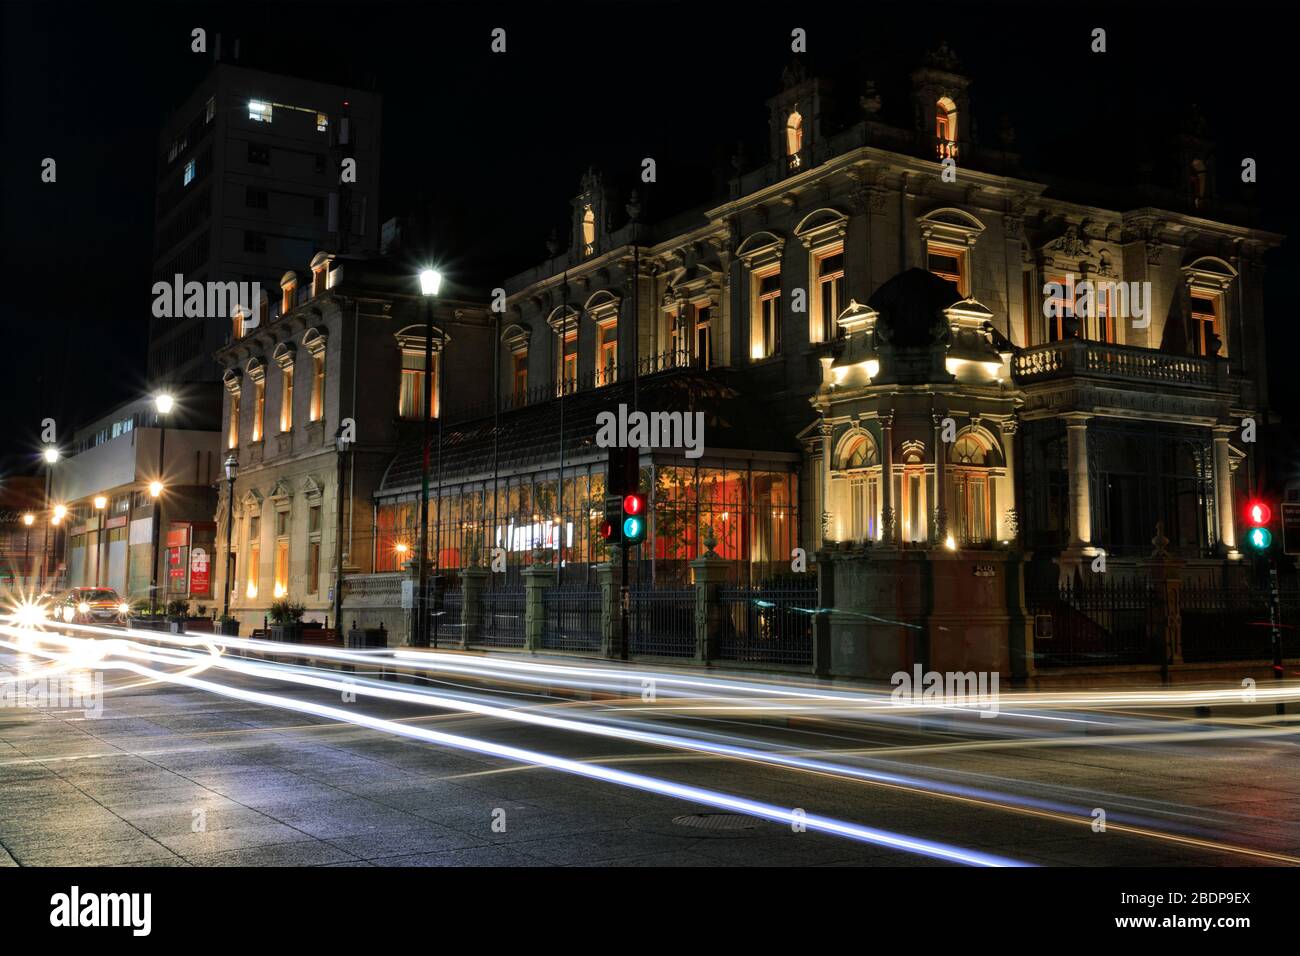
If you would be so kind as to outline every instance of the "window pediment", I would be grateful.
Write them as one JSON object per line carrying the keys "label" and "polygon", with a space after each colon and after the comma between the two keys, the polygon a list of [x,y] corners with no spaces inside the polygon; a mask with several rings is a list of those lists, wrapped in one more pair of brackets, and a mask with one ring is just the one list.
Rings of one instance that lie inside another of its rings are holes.
{"label": "window pediment", "polygon": [[[395,334],[395,338],[403,351],[413,351],[424,352],[426,345],[426,333],[429,329],[423,325],[413,325],[405,328]],[[433,338],[432,349],[435,353],[441,352],[445,343],[450,341],[450,337],[439,327],[435,325],[432,329]]]}
{"label": "window pediment", "polygon": [[289,343],[281,343],[275,350],[273,354],[273,360],[283,369],[292,367],[294,363],[296,355],[296,349]]}
{"label": "window pediment", "polygon": [[973,247],[987,227],[974,216],[953,206],[936,209],[916,219],[922,239],[928,243],[932,241],[964,248]]}
{"label": "window pediment", "polygon": [[848,219],[846,214],[835,208],[826,207],[814,211],[803,218],[794,230],[794,235],[799,238],[805,247],[811,250],[823,245],[843,241],[847,233]]}
{"label": "window pediment", "polygon": [[761,268],[774,263],[779,263],[782,257],[785,239],[771,232],[763,231],[754,234],[743,241],[736,250],[736,256],[750,269]]}
{"label": "window pediment", "polygon": [[501,340],[516,355],[527,352],[532,330],[519,324],[512,324],[502,332]]}

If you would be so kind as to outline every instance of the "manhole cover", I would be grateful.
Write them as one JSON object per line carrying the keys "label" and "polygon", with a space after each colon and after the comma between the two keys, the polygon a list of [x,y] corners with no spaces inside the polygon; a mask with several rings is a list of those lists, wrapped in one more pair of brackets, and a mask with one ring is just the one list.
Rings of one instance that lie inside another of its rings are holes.
{"label": "manhole cover", "polygon": [[756,829],[767,821],[760,817],[726,813],[702,813],[678,816],[673,819],[673,824],[711,831],[735,831]]}

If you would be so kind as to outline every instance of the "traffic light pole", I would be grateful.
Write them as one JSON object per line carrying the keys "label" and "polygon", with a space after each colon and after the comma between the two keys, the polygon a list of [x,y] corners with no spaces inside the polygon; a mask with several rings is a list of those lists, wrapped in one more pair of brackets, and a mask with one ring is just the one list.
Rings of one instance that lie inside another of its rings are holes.
{"label": "traffic light pole", "polygon": [[621,633],[620,652],[621,659],[625,661],[629,659],[629,644],[630,592],[629,583],[630,547],[625,541],[620,549],[621,553],[622,572],[620,582],[620,629]]}
{"label": "traffic light pole", "polygon": [[[1280,625],[1280,599],[1276,557],[1270,556],[1269,564],[1270,623],[1274,662],[1274,674],[1276,680],[1282,680],[1284,676],[1282,642],[1282,633]],[[1280,700],[1275,706],[1275,710],[1278,715],[1285,715],[1285,702]]]}

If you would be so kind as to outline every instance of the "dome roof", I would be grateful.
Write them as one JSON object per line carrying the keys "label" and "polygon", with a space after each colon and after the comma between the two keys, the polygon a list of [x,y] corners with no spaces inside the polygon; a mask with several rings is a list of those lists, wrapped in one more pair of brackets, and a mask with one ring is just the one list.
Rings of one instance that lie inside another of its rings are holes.
{"label": "dome roof", "polygon": [[904,348],[924,348],[947,340],[949,333],[949,320],[943,310],[964,299],[955,285],[924,269],[911,268],[893,277],[880,286],[868,300],[868,305],[879,313],[875,326],[877,342]]}

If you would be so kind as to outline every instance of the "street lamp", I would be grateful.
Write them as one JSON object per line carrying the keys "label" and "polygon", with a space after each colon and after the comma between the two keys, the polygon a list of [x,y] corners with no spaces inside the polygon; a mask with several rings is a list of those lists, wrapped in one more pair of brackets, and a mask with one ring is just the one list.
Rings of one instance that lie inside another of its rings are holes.
{"label": "street lamp", "polygon": [[[46,476],[45,491],[45,510],[48,514],[50,509],[52,474],[53,465],[58,462],[60,455],[57,446],[51,444],[44,447],[42,455],[45,465]],[[48,518],[45,529],[40,586],[43,591],[48,578],[48,570],[50,550],[50,528]]]}
{"label": "street lamp", "polygon": [[227,491],[226,556],[225,590],[222,616],[224,625],[224,619],[229,619],[230,596],[234,586],[233,575],[233,552],[232,548],[234,487],[238,469],[238,459],[235,453],[231,452],[224,461],[224,466],[228,484]]}
{"label": "street lamp", "polygon": [[[431,423],[433,398],[432,379],[433,349],[433,301],[441,287],[441,274],[435,269],[425,269],[419,273],[420,292],[424,298],[425,332],[422,432],[422,483],[420,529],[420,542],[418,558],[418,593],[414,602],[416,615],[412,643],[416,646],[426,646],[428,563],[427,559],[429,538],[428,519],[430,464],[429,457],[430,445],[429,436]],[[439,436],[441,439],[441,414],[439,420]]]}
{"label": "street lamp", "polygon": [[166,421],[165,416],[171,412],[174,406],[174,399],[169,393],[162,392],[153,397],[160,429],[158,463],[159,479],[150,483],[150,493],[153,499],[152,530],[151,550],[152,550],[150,596],[151,617],[156,615],[157,604],[159,549],[159,540],[161,532],[161,498],[164,487],[162,479],[166,477],[165,449]]}
{"label": "street lamp", "polygon": [[103,495],[96,495],[93,500],[94,507],[99,513],[98,548],[98,557],[96,567],[95,587],[99,588],[104,555],[105,510],[107,506],[107,498]]}
{"label": "street lamp", "polygon": [[31,545],[31,528],[35,520],[35,516],[29,512],[22,515],[22,521],[26,528],[26,536],[24,554],[24,559],[29,565],[33,565],[33,563],[30,549]]}

